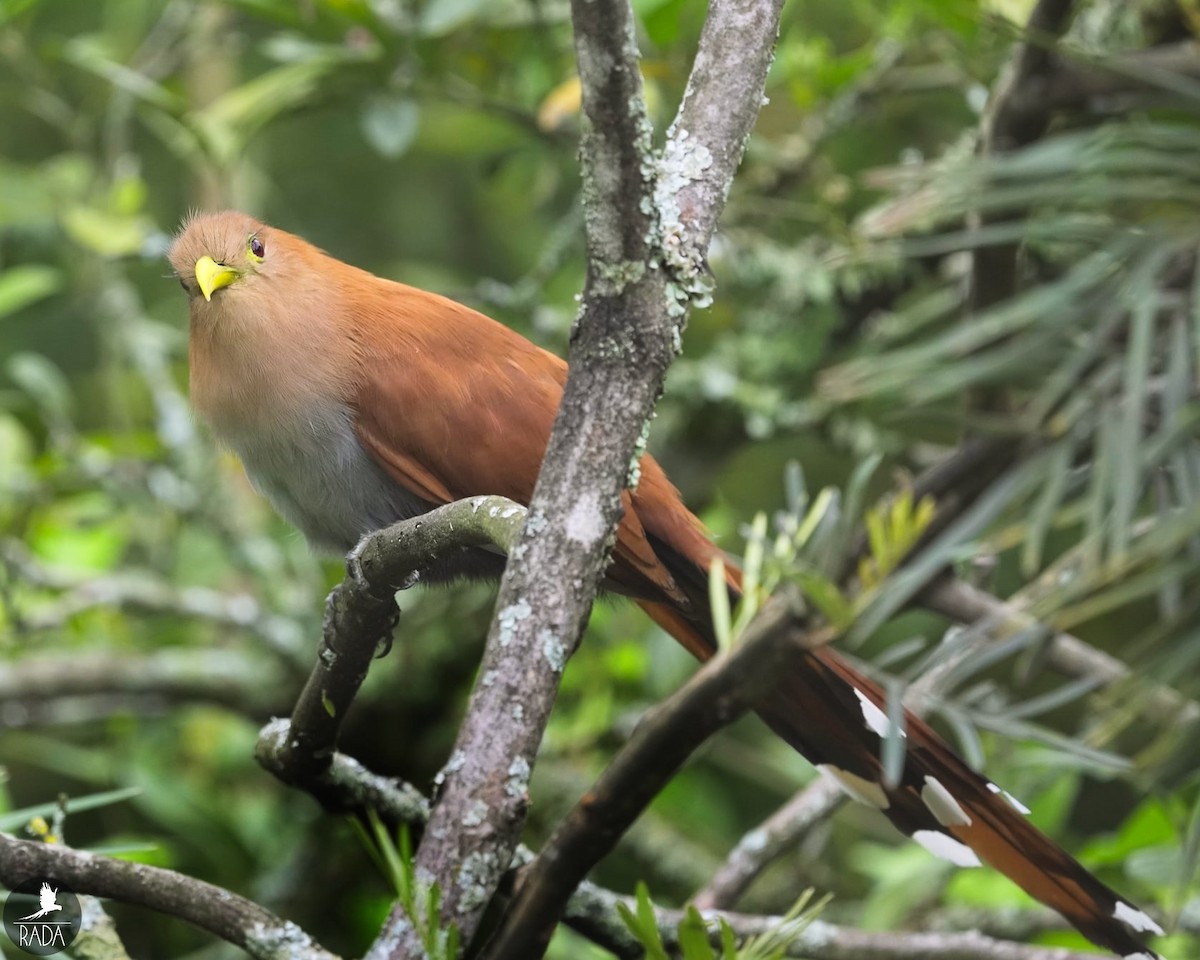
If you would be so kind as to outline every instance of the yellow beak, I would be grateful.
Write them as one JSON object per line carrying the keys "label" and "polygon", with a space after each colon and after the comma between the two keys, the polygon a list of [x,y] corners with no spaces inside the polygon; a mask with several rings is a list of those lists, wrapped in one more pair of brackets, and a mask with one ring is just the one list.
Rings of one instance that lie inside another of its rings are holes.
{"label": "yellow beak", "polygon": [[204,255],[195,263],[195,274],[198,285],[206,301],[211,301],[212,294],[217,290],[228,286],[238,279],[239,275],[237,271],[230,267],[216,263],[210,256]]}

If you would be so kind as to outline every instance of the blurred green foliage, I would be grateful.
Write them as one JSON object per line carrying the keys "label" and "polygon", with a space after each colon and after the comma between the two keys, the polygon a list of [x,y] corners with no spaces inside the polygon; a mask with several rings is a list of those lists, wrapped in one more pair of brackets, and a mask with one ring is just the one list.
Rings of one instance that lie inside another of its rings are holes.
{"label": "blurred green foliage", "polygon": [[[390,905],[390,886],[350,827],[260,772],[251,759],[259,723],[286,710],[308,667],[337,562],[313,556],[194,424],[186,404],[186,306],[161,257],[188,209],[240,206],[364,268],[453,295],[563,353],[583,273],[576,151],[578,96],[566,4],[544,0],[0,0],[0,680],[11,679],[0,702],[0,814],[70,797],[136,787],[136,795],[68,816],[66,840],[174,867],[262,901],[344,955],[361,954]],[[1187,109],[1120,117],[1142,153],[1121,163],[1124,140],[1089,125],[983,174],[970,160],[981,109],[1031,3],[974,0],[795,0],[787,5],[765,106],[711,256],[717,302],[693,317],[650,441],[689,501],[735,554],[756,511],[798,513],[785,488],[785,465],[799,460],[811,490],[840,487],[859,500],[848,516],[945,453],[967,429],[1003,430],[971,401],[979,385],[1011,388],[1025,416],[1002,428],[1056,441],[958,533],[938,561],[987,558],[998,593],[1033,590],[1034,612],[1197,696],[1196,559],[1196,329],[1183,319],[1160,323],[1139,297],[1190,296],[1177,264],[1196,244],[1195,127]],[[941,705],[939,718],[1050,830],[1117,886],[1177,911],[1195,902],[1200,825],[1195,754],[1130,710],[1137,686],[1035,704],[1055,686],[1037,671],[1039,637],[1026,635],[1015,667],[996,663]],[[395,650],[373,668],[342,745],[371,768],[427,787],[449,751],[491,610],[487,586],[405,594]],[[803,762],[749,721],[719,737],[665,793],[596,878],[623,892],[646,880],[657,903],[685,901],[737,839],[813,775]],[[570,665],[534,781],[529,841],[535,845],[603,765],[644,708],[676,687],[692,664],[628,604],[598,605],[587,641]],[[743,906],[783,912],[805,886],[836,894],[823,916],[873,929],[916,923],[941,903],[997,908],[1029,900],[990,871],[951,873],[866,810],[848,810],[755,884]],[[983,196],[1005,211],[1039,187],[1042,206],[1013,229],[1033,249],[1032,290],[990,318],[992,338],[963,320],[961,215]],[[684,0],[637,0],[647,98],[660,132],[681,96],[705,10]],[[907,643],[897,674],[915,676],[947,622],[890,600],[890,552],[878,596],[843,599],[826,556],[812,584],[869,619],[858,653],[870,658]],[[209,958],[235,955],[181,924],[112,905],[134,955]],[[1116,4],[1089,4],[1075,42],[1104,55],[1154,40]],[[910,542],[929,518],[906,503],[872,513],[881,543]],[[551,954],[561,960],[602,955],[564,930]],[[1154,430],[1140,428],[1153,385],[1166,397]],[[1162,946],[1176,960],[1200,957],[1183,934]],[[1090,194],[1074,175],[1083,154],[1093,158]],[[895,189],[928,205],[881,207]],[[1109,751],[1136,756],[1135,778],[1118,765]],[[1133,167],[1159,179],[1134,190]]]}

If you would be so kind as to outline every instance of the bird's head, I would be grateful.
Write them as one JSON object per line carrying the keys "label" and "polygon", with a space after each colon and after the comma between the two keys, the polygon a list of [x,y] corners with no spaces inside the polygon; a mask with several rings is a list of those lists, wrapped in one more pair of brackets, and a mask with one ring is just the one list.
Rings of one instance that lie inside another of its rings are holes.
{"label": "bird's head", "polygon": [[239,295],[255,286],[258,278],[273,274],[273,229],[241,212],[227,211],[193,215],[183,225],[168,253],[168,259],[179,281],[194,303],[201,297],[210,304],[215,296]]}

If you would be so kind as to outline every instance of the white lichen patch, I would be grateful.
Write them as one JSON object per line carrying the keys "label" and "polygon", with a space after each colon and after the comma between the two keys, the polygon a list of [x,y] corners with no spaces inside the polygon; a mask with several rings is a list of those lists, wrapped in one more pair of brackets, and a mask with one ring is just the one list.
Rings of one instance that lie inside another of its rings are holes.
{"label": "white lichen patch", "polygon": [[518,756],[512,762],[507,770],[508,777],[505,784],[505,793],[513,797],[519,797],[527,793],[531,771],[528,761],[523,756]]}
{"label": "white lichen patch", "polygon": [[247,946],[252,947],[255,955],[297,956],[302,957],[309,951],[315,951],[315,945],[309,935],[297,925],[289,920],[275,925],[267,925],[260,922],[253,923],[247,932]]}
{"label": "white lichen patch", "polygon": [[704,265],[702,253],[693,249],[689,241],[690,228],[683,221],[678,199],[682,190],[704,177],[705,173],[713,164],[712,154],[704,144],[691,137],[687,129],[679,129],[669,139],[658,161],[654,201],[659,213],[658,247],[668,279],[666,285],[668,315],[682,319],[690,306],[705,307],[711,304],[712,280]]}
{"label": "white lichen patch", "polygon": [[1156,921],[1143,911],[1123,901],[1118,901],[1115,906],[1113,914],[1114,918],[1120,921],[1135,931],[1153,933],[1157,935],[1162,935],[1164,931]]}
{"label": "white lichen patch", "polygon": [[[404,918],[400,917],[388,922],[380,936],[376,939],[368,953],[364,955],[363,960],[385,960],[400,953],[404,942],[412,929],[411,924]],[[292,955],[286,955],[289,960]]]}
{"label": "white lichen patch", "polygon": [[931,853],[940,858],[960,867],[977,867],[981,865],[979,858],[972,849],[951,836],[934,830],[919,830],[912,833],[912,839]]}
{"label": "white lichen patch", "polygon": [[541,510],[536,510],[528,515],[526,522],[526,527],[530,534],[537,534],[542,532],[548,525],[548,520],[545,515]]}
{"label": "white lichen patch", "polygon": [[457,909],[459,913],[468,914],[485,905],[490,895],[492,882],[496,873],[496,857],[492,854],[481,852],[473,852],[463,859],[456,881],[456,885],[460,893]]}
{"label": "white lichen patch", "polygon": [[641,281],[646,273],[646,265],[644,261],[620,260],[615,262],[597,262],[594,268],[594,292],[601,296],[617,296],[628,287]]}
{"label": "white lichen patch", "polygon": [[565,666],[567,658],[566,648],[556,634],[549,630],[542,630],[537,637],[541,642],[542,651],[545,658],[555,672],[561,673]]}
{"label": "white lichen patch", "polygon": [[591,546],[605,534],[605,530],[598,497],[593,491],[587,491],[575,501],[566,517],[565,532],[569,540],[584,546]]}
{"label": "white lichen patch", "polygon": [[466,762],[466,754],[461,750],[456,750],[441,771],[435,776],[434,781],[435,786],[439,787],[444,783],[447,776],[463,768]]}
{"label": "white lichen patch", "polygon": [[462,818],[462,822],[463,826],[470,828],[476,827],[484,823],[487,817],[488,811],[487,805],[482,799],[476,799]]}
{"label": "white lichen patch", "polygon": [[927,775],[921,793],[922,801],[942,826],[966,826],[972,823],[971,818],[963,809],[947,788],[935,777]]}
{"label": "white lichen patch", "polygon": [[655,415],[652,411],[650,416],[644,421],[631,459],[629,469],[627,473],[626,484],[631,491],[636,491],[641,479],[641,461],[646,453],[650,429],[650,423]]}
{"label": "white lichen patch", "polygon": [[514,638],[516,626],[519,622],[528,618],[532,612],[532,608],[525,599],[521,598],[517,602],[506,607],[498,613],[499,633],[499,642],[502,647],[507,647]]}
{"label": "white lichen patch", "polygon": [[489,669],[482,675],[481,682],[482,686],[487,687],[491,687],[494,683],[497,677],[497,671],[493,669]]}

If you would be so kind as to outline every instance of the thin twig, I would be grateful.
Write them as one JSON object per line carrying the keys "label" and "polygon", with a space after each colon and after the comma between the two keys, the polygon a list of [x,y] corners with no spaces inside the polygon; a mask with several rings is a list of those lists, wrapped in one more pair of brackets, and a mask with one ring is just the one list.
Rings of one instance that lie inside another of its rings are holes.
{"label": "thin twig", "polygon": [[149,571],[125,570],[106,576],[79,577],[52,570],[36,560],[25,546],[12,539],[0,544],[0,559],[13,577],[28,585],[59,593],[53,603],[39,606],[36,611],[19,613],[22,630],[58,630],[74,617],[95,609],[120,609],[204,621],[220,627],[246,630],[265,640],[270,648],[291,657],[299,647],[302,639],[295,621],[266,612],[259,601],[249,594],[228,594],[202,587],[178,587]]}
{"label": "thin twig", "polygon": [[[838,926],[818,919],[810,924],[787,949],[784,955],[812,960],[1112,960],[1092,953],[1082,953],[1066,948],[1036,946],[993,939],[977,932],[873,932]],[[618,902],[633,910],[637,909],[633,898],[620,896],[585,883],[570,901],[566,920],[572,927],[619,956],[631,960],[645,955],[615,914]],[[778,928],[781,917],[709,912],[703,916],[714,921],[713,940],[716,944],[715,920],[719,916],[727,922],[740,942]],[[678,947],[677,928],[685,916],[682,910],[655,908],[655,916],[660,936],[669,951]]]}
{"label": "thin twig", "polygon": [[74,956],[88,958],[103,958],[103,960],[131,960],[127,950],[119,935],[111,918],[105,911],[98,897],[84,895],[79,897],[81,912],[79,935],[72,945]]}
{"label": "thin twig", "polygon": [[251,717],[264,718],[284,709],[293,701],[296,685],[288,683],[279,670],[279,664],[265,657],[224,649],[200,650],[166,649],[146,654],[96,654],[27,658],[10,663],[0,675],[0,728],[25,725],[25,716],[44,713],[53,701],[83,698],[108,698],[123,701],[133,698],[173,703],[184,701],[208,702],[225,706]]}
{"label": "thin twig", "polygon": [[742,836],[719,868],[693,898],[694,905],[701,910],[723,909],[733,905],[765,868],[795,848],[801,840],[842,806],[847,796],[832,780],[820,778],[807,785],[763,822]]}
{"label": "thin twig", "polygon": [[1044,83],[1026,86],[1020,93],[1023,99],[1037,102],[1021,109],[1045,111],[1082,106],[1093,100],[1138,93],[1168,93],[1184,85],[1192,98],[1197,94],[1196,81],[1200,79],[1200,44],[1194,41],[1185,41],[1119,55],[1107,56],[1084,61],[1057,54]]}
{"label": "thin twig", "polygon": [[[820,960],[908,960],[926,955],[939,960],[954,960],[976,956],[987,960],[1097,960],[1095,956],[1002,942],[974,933],[868,933],[820,922],[790,950],[788,956],[802,956]],[[347,756],[336,753],[312,792],[324,801],[335,796],[338,809],[376,809],[386,820],[413,825],[425,824],[429,805],[417,789],[406,782],[381,778]],[[644,951],[618,916],[617,903],[633,906],[630,899],[585,881],[573,891],[565,909],[565,922],[586,937],[621,958],[642,958]],[[1052,912],[1035,910],[1014,915],[990,915],[979,923],[994,935],[1014,936],[1062,927],[1063,921]],[[707,911],[706,918],[723,917],[743,940],[777,926],[779,918]],[[277,741],[287,736],[287,720],[267,726],[260,736],[259,756],[274,754]],[[674,942],[682,912],[656,909],[660,934],[668,945]],[[510,870],[518,870],[533,861],[534,853],[522,845],[517,850]],[[949,917],[938,922],[952,931],[963,924]],[[298,783],[301,788],[312,789],[314,784]]]}
{"label": "thin twig", "polygon": [[[1036,620],[1017,605],[998,598],[951,575],[944,575],[925,590],[920,598],[923,605],[962,624],[973,624],[986,621],[994,626],[990,633],[1015,632],[1036,625]],[[1071,676],[1092,678],[1105,685],[1131,679],[1132,674],[1129,668],[1121,661],[1070,634],[1058,632],[1049,639],[1046,661],[1056,669]],[[1148,687],[1141,702],[1144,714],[1157,720],[1173,723],[1190,723],[1200,718],[1200,706],[1169,687],[1156,684]]]}

